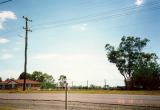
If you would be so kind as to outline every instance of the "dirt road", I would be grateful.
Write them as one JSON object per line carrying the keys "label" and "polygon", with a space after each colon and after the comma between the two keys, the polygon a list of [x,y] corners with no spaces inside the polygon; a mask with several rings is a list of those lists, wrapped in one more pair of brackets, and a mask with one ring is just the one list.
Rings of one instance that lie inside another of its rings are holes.
{"label": "dirt road", "polygon": [[[120,95],[98,94],[68,94],[68,101],[73,102],[93,103],[102,104],[116,104],[129,105],[152,106],[156,106],[160,107],[160,96],[144,95]],[[28,94],[20,93],[15,93],[9,94],[5,93],[7,94],[0,94],[0,99],[14,99],[33,100],[50,101],[64,101],[65,97],[65,95],[63,94],[44,93],[26,93]]]}
{"label": "dirt road", "polygon": [[[139,95],[119,95],[97,94],[68,94],[68,110],[110,110],[114,109],[119,110],[158,110],[160,109],[160,96]],[[0,106],[6,107],[10,107],[13,108],[10,110],[64,110],[64,103],[65,95],[63,94],[43,93],[31,93],[23,94],[15,93],[9,94],[5,93],[7,94],[0,94]]]}

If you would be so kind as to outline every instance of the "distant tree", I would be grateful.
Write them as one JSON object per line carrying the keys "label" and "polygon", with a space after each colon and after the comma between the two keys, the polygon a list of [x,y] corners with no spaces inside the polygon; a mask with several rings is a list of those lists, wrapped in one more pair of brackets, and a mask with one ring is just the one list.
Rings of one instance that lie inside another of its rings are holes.
{"label": "distant tree", "polygon": [[67,82],[67,77],[64,75],[60,75],[59,80],[58,78],[60,87],[64,88],[65,86],[66,80]]}
{"label": "distant tree", "polygon": [[0,76],[0,82],[2,82],[2,78]]}
{"label": "distant tree", "polygon": [[55,83],[47,82],[43,82],[41,85],[41,89],[52,89],[56,88],[56,84]]}
{"label": "distant tree", "polygon": [[52,75],[46,74],[48,73],[43,73],[39,71],[35,71],[31,74],[31,78],[32,80],[41,82],[41,89],[45,89],[54,88],[56,87],[56,85],[54,81],[55,81]]}
{"label": "distant tree", "polygon": [[35,81],[43,82],[44,80],[43,73],[39,71],[34,71],[31,76],[31,79]]}
{"label": "distant tree", "polygon": [[92,89],[102,89],[102,87],[100,86],[96,86],[98,85],[91,84],[89,88]]}
{"label": "distant tree", "polygon": [[[31,81],[32,77],[30,73],[26,73],[26,79],[30,79]],[[24,79],[24,77],[25,73],[23,72],[22,72],[19,77],[18,79]]]}
{"label": "distant tree", "polygon": [[[141,39],[136,37],[130,36],[127,37],[123,36],[119,45],[118,48],[114,48],[116,47],[109,45],[111,44],[106,44],[105,49],[106,47],[107,52],[107,56],[109,61],[112,63],[116,64],[117,67],[121,74],[124,78],[125,80],[125,84],[128,89],[134,88],[133,87],[133,83],[132,83],[134,71],[138,61],[139,61],[140,57],[139,58],[140,54],[141,56],[142,50],[147,44],[147,42],[150,40],[146,39],[147,38],[141,40]],[[131,84],[127,83],[130,82],[131,82]]]}
{"label": "distant tree", "polygon": [[42,74],[44,83],[45,82],[48,82],[53,83],[54,81],[54,79],[52,75],[47,75],[49,74],[46,73]]}
{"label": "distant tree", "polygon": [[36,81],[43,82],[49,82],[53,83],[54,81],[54,79],[52,75],[48,75],[47,73],[43,73],[38,71],[34,71],[31,75],[31,79]]}

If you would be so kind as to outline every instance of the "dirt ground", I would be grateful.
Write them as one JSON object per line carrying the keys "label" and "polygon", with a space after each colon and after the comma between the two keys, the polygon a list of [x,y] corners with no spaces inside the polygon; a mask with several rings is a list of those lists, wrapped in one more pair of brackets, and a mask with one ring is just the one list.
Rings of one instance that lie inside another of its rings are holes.
{"label": "dirt ground", "polygon": [[[160,107],[160,96],[146,95],[131,95],[109,94],[68,94],[68,101],[72,102],[76,102],[93,103],[100,103],[111,104],[124,105],[128,105],[151,106],[156,106]],[[35,100],[52,101],[64,101],[65,99],[65,94],[59,93],[61,94],[47,93],[29,93],[25,94],[21,93],[9,93],[1,94],[0,92],[0,99],[13,99],[30,100]]]}
{"label": "dirt ground", "polygon": [[[5,107],[7,108],[5,109],[0,109],[1,110],[65,110],[64,104],[65,105],[64,101],[45,101],[29,100],[2,100],[1,98],[0,103],[0,107],[6,108]],[[90,103],[74,102],[68,102],[68,110],[159,110],[160,108],[160,107],[143,106],[133,106],[125,105],[103,104]]]}

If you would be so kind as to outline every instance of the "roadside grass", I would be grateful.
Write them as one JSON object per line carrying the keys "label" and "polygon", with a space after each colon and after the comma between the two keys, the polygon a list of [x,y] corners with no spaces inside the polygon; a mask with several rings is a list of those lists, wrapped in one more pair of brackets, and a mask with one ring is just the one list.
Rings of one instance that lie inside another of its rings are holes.
{"label": "roadside grass", "polygon": [[11,108],[7,107],[0,107],[0,110],[13,110]]}
{"label": "roadside grass", "polygon": [[[80,90],[76,89],[78,90],[75,89],[71,90],[71,88],[68,92],[68,93],[83,94],[122,94],[137,95],[160,95],[160,90],[154,90],[150,91],[142,90]],[[0,90],[0,93],[64,93],[64,90],[28,90],[24,91],[20,90]]]}

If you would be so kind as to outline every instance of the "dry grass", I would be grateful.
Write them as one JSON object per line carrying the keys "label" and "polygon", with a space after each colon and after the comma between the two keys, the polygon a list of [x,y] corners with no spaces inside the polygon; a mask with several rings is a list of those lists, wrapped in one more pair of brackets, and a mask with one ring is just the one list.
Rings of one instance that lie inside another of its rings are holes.
{"label": "dry grass", "polygon": [[131,90],[133,91],[125,90],[76,90],[72,91],[69,92],[73,93],[82,93],[97,94],[123,94],[138,95],[160,95],[160,90],[147,91],[141,90],[137,91],[139,90]]}
{"label": "dry grass", "polygon": [[[125,90],[70,90],[67,92],[71,93],[75,93],[86,94],[123,94],[138,95],[160,95],[160,90],[144,91],[146,90],[131,90],[133,91]],[[25,91],[19,90],[0,90],[0,93],[64,93],[64,90],[29,90]]]}
{"label": "dry grass", "polygon": [[0,107],[0,110],[13,110],[11,108],[7,107]]}

